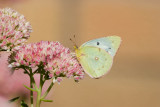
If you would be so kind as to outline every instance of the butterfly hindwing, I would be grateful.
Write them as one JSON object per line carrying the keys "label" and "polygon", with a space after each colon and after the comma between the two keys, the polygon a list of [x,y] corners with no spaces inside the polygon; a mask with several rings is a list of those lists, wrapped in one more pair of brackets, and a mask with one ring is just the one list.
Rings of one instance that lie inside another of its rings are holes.
{"label": "butterfly hindwing", "polygon": [[87,46],[83,47],[79,48],[79,49],[76,54],[77,54],[78,59],[82,66],[84,70],[87,74],[93,78],[98,78],[102,76],[107,73],[110,69],[112,65],[113,61],[113,59],[111,55],[109,54],[103,49],[91,46]]}
{"label": "butterfly hindwing", "polygon": [[80,48],[87,46],[92,46],[100,48],[105,50],[113,57],[114,57],[119,47],[121,42],[121,38],[118,36],[110,36],[106,37],[100,38],[92,40],[91,40],[83,44]]}

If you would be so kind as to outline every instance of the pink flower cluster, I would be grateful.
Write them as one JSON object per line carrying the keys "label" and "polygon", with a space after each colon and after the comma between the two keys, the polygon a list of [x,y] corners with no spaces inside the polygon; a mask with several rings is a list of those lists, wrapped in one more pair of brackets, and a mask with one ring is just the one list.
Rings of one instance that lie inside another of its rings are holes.
{"label": "pink flower cluster", "polygon": [[14,63],[13,61],[10,65],[10,67],[14,67],[21,66],[21,65],[28,66],[32,68],[37,68],[42,63],[45,71],[49,71],[52,75],[51,76],[56,79],[57,82],[59,82],[63,79],[60,77],[68,77],[66,78],[74,77],[74,78],[77,82],[78,80],[83,78],[84,77],[84,73],[82,68],[80,64],[78,62],[76,58],[71,52],[68,48],[66,48],[58,42],[40,41],[42,42],[33,43],[25,45],[24,45],[17,51],[15,56],[14,59]]}
{"label": "pink flower cluster", "polygon": [[8,51],[13,49],[14,47],[15,49],[21,45],[30,37],[30,32],[31,34],[32,30],[30,23],[26,21],[25,17],[14,10],[13,10],[9,8],[3,8],[5,9],[0,9],[0,51],[5,51],[9,50]]}

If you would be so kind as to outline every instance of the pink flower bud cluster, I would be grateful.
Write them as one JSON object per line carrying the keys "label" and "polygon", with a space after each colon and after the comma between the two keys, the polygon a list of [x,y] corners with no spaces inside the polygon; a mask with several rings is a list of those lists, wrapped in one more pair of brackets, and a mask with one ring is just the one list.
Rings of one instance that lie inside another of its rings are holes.
{"label": "pink flower bud cluster", "polygon": [[0,9],[0,51],[1,51],[5,50],[3,51],[12,50],[14,48],[16,49],[17,48],[25,42],[26,42],[26,41],[30,36],[30,32],[31,34],[32,30],[30,23],[26,21],[25,17],[14,10],[13,10],[9,8],[3,8],[5,9]]}
{"label": "pink flower bud cluster", "polygon": [[16,54],[14,58],[14,63],[13,61],[10,65],[10,67],[17,67],[22,65],[31,67],[32,68],[37,68],[42,63],[45,71],[49,71],[52,75],[48,75],[54,78],[54,81],[60,82],[63,79],[60,77],[68,77],[66,78],[74,77],[74,78],[77,82],[78,80],[83,78],[84,77],[84,73],[82,68],[80,64],[78,62],[76,58],[71,52],[68,48],[66,48],[58,42],[41,41],[41,42],[26,44],[28,45],[23,45],[17,52],[16,50]]}

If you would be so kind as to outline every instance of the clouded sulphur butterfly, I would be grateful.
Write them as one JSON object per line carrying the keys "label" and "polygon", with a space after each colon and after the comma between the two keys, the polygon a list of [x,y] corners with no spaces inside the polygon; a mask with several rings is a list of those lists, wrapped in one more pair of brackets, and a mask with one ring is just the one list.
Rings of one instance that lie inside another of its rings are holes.
{"label": "clouded sulphur butterfly", "polygon": [[78,60],[82,66],[84,70],[90,77],[94,78],[98,78],[109,72],[110,69],[112,65],[113,61],[113,59],[119,47],[121,42],[121,38],[117,36],[109,36],[107,37],[100,38],[92,40],[91,40],[83,44],[78,48],[76,48],[75,52]]}

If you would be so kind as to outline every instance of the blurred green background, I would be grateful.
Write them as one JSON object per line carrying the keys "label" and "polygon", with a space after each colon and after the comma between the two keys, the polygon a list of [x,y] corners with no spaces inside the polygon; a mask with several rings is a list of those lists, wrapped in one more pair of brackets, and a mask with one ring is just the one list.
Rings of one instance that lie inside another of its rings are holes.
{"label": "blurred green background", "polygon": [[54,101],[53,103],[43,103],[41,107],[160,107],[160,47],[160,0],[31,0],[15,1],[5,2],[5,0],[0,0],[0,7],[10,7],[15,9],[25,16],[30,23],[33,27],[33,32],[30,37],[29,42],[37,42],[41,40],[60,41],[63,45],[72,49],[73,51],[73,44],[69,39],[76,35],[75,40],[78,46],[89,40],[101,37],[112,35],[116,35],[120,36],[123,40],[121,46],[114,59],[114,63],[110,73],[102,78],[97,80],[92,79],[86,75],[84,80],[77,84],[71,79],[65,79],[60,85],[56,84],[50,96]]}

